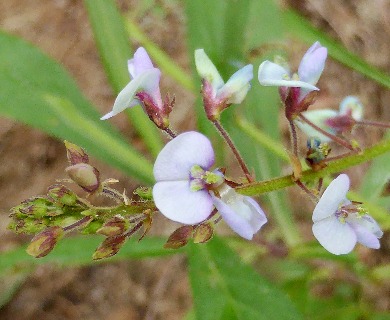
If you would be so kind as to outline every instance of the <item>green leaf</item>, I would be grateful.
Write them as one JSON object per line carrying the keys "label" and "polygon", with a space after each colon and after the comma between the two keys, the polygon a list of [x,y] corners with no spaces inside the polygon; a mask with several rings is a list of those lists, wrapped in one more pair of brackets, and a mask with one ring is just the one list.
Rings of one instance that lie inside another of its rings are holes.
{"label": "green leaf", "polygon": [[[127,65],[127,60],[131,58],[132,54],[123,19],[113,0],[86,0],[84,1],[100,55],[109,80],[114,91],[118,94],[130,80]],[[127,111],[131,123],[143,139],[153,156],[157,156],[163,145],[158,130],[145,114],[141,108],[137,107]]]}
{"label": "green leaf", "polygon": [[316,41],[320,41],[323,46],[327,47],[329,55],[336,60],[349,67],[374,80],[385,87],[390,88],[390,76],[371,65],[366,62],[358,56],[352,53],[339,43],[321,31],[311,25],[312,24],[302,16],[292,10],[284,10],[283,15],[284,21],[286,25],[286,30],[305,41],[311,44]]}
{"label": "green leaf", "polygon": [[[79,236],[75,237],[62,239],[56,246],[50,254],[42,258],[34,258],[28,255],[25,251],[26,247],[24,246],[8,252],[0,254],[0,274],[12,269],[19,268],[31,268],[34,266],[47,263],[52,263],[61,266],[76,266],[94,264],[99,262],[92,260],[92,255],[95,250],[102,241],[102,237],[92,236]],[[129,259],[130,258],[135,259],[151,257],[157,257],[175,254],[181,252],[180,250],[168,250],[163,248],[166,239],[149,237],[139,242],[136,238],[129,239],[119,252],[119,253],[112,257],[100,261],[104,262]]]}
{"label": "green leaf", "polygon": [[108,123],[99,120],[100,115],[81,93],[73,80],[65,70],[57,63],[43,54],[36,48],[25,42],[11,35],[0,33],[0,114],[14,119],[40,129],[49,134],[75,143],[86,149],[88,153],[95,156],[120,169],[137,179],[146,183],[153,183],[152,164],[126,142]]}
{"label": "green leaf", "polygon": [[286,319],[290,320],[303,319],[286,295],[259,275],[249,266],[242,263],[239,258],[222,240],[216,237],[205,245],[189,245],[189,268],[191,285],[193,290],[195,312],[197,319],[208,320],[228,320],[232,319],[243,320],[259,320],[264,319],[271,320],[275,319],[280,320]]}

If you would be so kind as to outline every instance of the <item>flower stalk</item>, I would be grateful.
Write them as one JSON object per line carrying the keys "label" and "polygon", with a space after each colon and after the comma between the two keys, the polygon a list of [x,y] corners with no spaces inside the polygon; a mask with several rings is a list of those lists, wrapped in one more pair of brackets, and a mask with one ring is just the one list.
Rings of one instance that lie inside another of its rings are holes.
{"label": "flower stalk", "polygon": [[[353,154],[343,158],[334,161],[330,163],[323,169],[316,171],[311,169],[303,171],[301,179],[303,181],[310,181],[343,171],[349,168],[363,163],[373,159],[378,156],[390,151],[390,139],[387,139],[367,149],[358,154]],[[272,179],[260,182],[256,182],[250,183],[237,187],[236,191],[244,195],[253,196],[282,189],[294,185],[295,183],[292,175],[287,175],[282,177]]]}

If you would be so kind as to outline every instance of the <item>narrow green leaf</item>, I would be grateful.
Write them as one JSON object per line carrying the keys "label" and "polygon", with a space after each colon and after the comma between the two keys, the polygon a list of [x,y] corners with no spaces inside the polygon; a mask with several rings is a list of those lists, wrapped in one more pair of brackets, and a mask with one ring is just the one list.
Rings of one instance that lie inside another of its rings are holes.
{"label": "narrow green leaf", "polygon": [[329,55],[336,60],[349,67],[374,80],[385,87],[390,88],[390,76],[381,71],[375,67],[366,62],[358,56],[350,52],[346,48],[323,32],[312,26],[312,24],[296,12],[292,10],[284,10],[283,15],[284,21],[286,25],[286,30],[310,44],[316,41],[320,41],[323,46],[327,47]]}
{"label": "narrow green leaf", "polygon": [[232,319],[243,320],[259,320],[263,319],[272,320],[286,320],[303,319],[287,296],[259,275],[249,266],[241,262],[238,256],[220,239],[216,238],[204,245],[190,245],[189,250],[189,268],[190,280],[194,295],[194,303],[196,318],[204,320],[228,320]]}
{"label": "narrow green leaf", "polygon": [[16,268],[30,268],[37,265],[48,263],[52,263],[61,266],[76,266],[93,264],[103,262],[129,259],[130,258],[135,259],[153,257],[157,257],[175,254],[181,252],[180,250],[168,250],[163,248],[166,239],[149,237],[139,242],[136,238],[131,238],[121,249],[118,254],[110,258],[102,260],[98,262],[92,260],[92,254],[98,246],[103,240],[103,237],[91,236],[77,236],[63,239],[59,242],[50,254],[42,258],[35,258],[28,255],[25,251],[26,247],[20,247],[11,251],[0,254],[0,275],[8,270]]}
{"label": "narrow green leaf", "polygon": [[[115,93],[119,93],[129,81],[129,77],[127,65],[127,60],[131,58],[132,54],[123,19],[113,0],[84,0],[99,52],[110,83]],[[127,111],[132,124],[143,139],[153,156],[157,156],[163,146],[160,135],[158,130],[145,114],[141,108],[137,107]]]}
{"label": "narrow green leaf", "polygon": [[137,179],[146,183],[153,183],[152,164],[127,143],[108,123],[99,120],[100,115],[81,93],[75,83],[66,71],[57,63],[43,54],[36,48],[15,37],[0,32],[0,114],[17,120],[42,130],[61,139],[66,139],[83,147],[91,154],[122,170]]}

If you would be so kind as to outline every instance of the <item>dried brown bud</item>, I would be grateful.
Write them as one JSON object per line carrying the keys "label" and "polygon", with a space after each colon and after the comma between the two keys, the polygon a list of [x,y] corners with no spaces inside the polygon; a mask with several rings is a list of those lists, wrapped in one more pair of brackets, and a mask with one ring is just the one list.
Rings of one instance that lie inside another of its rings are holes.
{"label": "dried brown bud", "polygon": [[81,163],[89,163],[89,158],[85,151],[80,147],[74,144],[67,141],[64,141],[65,146],[67,150],[67,158],[71,165],[73,165]]}
{"label": "dried brown bud", "polygon": [[66,171],[71,179],[87,192],[93,192],[100,188],[100,175],[98,170],[94,167],[88,164],[84,163],[79,163],[66,168]]}
{"label": "dried brown bud", "polygon": [[63,185],[59,184],[51,185],[48,189],[48,194],[53,200],[65,205],[72,206],[76,204],[78,198],[76,194],[68,188]]}
{"label": "dried brown bud", "polygon": [[204,243],[208,241],[212,238],[214,231],[213,226],[209,223],[205,223],[196,227],[195,231],[194,232],[193,239],[194,243]]}
{"label": "dried brown bud", "polygon": [[114,216],[114,217],[110,219],[102,225],[102,227],[97,230],[96,233],[103,235],[107,237],[111,237],[116,236],[122,234],[127,230],[129,226],[129,222],[122,217],[120,216]]}
{"label": "dried brown bud", "polygon": [[188,241],[192,236],[193,230],[194,230],[193,226],[182,226],[173,232],[169,237],[167,241],[164,246],[164,248],[175,249],[185,246],[188,242]]}
{"label": "dried brown bud", "polygon": [[54,247],[60,238],[63,236],[64,232],[62,228],[57,226],[53,226],[46,229],[41,232],[34,237],[29,245],[26,250],[27,253],[32,256],[38,258],[46,256]]}
{"label": "dried brown bud", "polygon": [[116,254],[120,249],[125,242],[127,238],[126,236],[122,235],[119,236],[111,237],[105,239],[102,244],[98,247],[92,256],[94,260],[97,260],[107,258],[112,256]]}

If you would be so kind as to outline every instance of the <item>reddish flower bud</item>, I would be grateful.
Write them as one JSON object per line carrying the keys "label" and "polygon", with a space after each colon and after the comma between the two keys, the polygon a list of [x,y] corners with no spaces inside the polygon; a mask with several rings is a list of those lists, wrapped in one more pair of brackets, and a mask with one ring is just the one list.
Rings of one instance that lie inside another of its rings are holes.
{"label": "reddish flower bud", "polygon": [[51,252],[54,247],[58,241],[62,237],[64,232],[62,228],[57,226],[53,226],[46,229],[41,232],[34,237],[29,245],[26,250],[28,254],[36,258],[44,257],[50,252]]}
{"label": "reddish flower bud", "polygon": [[167,241],[164,246],[164,248],[175,249],[177,249],[184,246],[188,243],[188,241],[192,236],[193,230],[194,230],[193,226],[186,225],[179,228],[172,233],[169,237]]}
{"label": "reddish flower bud", "polygon": [[116,254],[120,249],[125,242],[127,238],[126,236],[122,235],[119,236],[109,237],[104,240],[102,244],[97,248],[92,257],[94,260],[98,260],[110,257]]}
{"label": "reddish flower bud", "polygon": [[89,162],[89,158],[88,156],[82,148],[74,144],[67,141],[64,141],[65,146],[67,150],[67,158],[71,165],[74,165],[80,163],[87,163]]}
{"label": "reddish flower bud", "polygon": [[122,234],[127,230],[129,226],[129,222],[120,216],[114,216],[114,217],[110,219],[102,225],[102,227],[97,230],[96,233],[103,235],[107,237],[111,237],[116,236]]}
{"label": "reddish flower bud", "polygon": [[98,170],[94,167],[86,163],[80,163],[70,166],[65,169],[71,179],[87,192],[91,193],[96,191],[100,186],[100,174]]}

